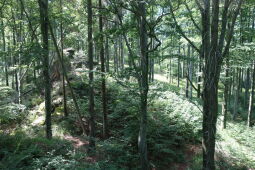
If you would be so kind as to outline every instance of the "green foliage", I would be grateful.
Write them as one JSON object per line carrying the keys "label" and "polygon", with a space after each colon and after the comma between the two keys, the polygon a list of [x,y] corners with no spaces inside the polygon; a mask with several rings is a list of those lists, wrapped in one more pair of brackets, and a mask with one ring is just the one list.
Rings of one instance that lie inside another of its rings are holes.
{"label": "green foliage", "polygon": [[8,124],[12,123],[12,124],[20,122],[24,117],[25,115],[25,113],[21,111],[25,109],[25,106],[24,105],[14,104],[10,104],[6,106],[2,106],[2,108],[0,108],[0,113],[1,111],[0,118],[0,124]]}
{"label": "green foliage", "polygon": [[[160,167],[162,168],[173,162],[183,162],[184,160],[182,147],[189,141],[193,142],[198,140],[199,133],[201,130],[201,115],[196,107],[183,98],[179,99],[179,96],[172,92],[168,91],[169,87],[159,84],[155,84],[150,92],[150,99],[151,99],[148,110],[149,110],[147,136],[149,159],[153,166]],[[137,95],[124,90],[118,86],[113,85],[109,90],[111,95],[110,98],[111,103],[110,107],[111,113],[109,116],[111,133],[114,136],[101,145],[105,151],[111,164],[125,165],[126,168],[131,167],[137,167],[139,160],[137,157],[137,138],[139,131],[139,102],[139,98]],[[184,106],[187,110],[181,110]],[[193,111],[188,113],[188,109]],[[167,93],[163,93],[166,89]],[[174,106],[178,104],[178,108]]]}
{"label": "green foliage", "polygon": [[57,139],[48,140],[43,138],[31,138],[27,137],[22,133],[18,133],[12,136],[0,134],[0,143],[1,147],[0,152],[0,169],[60,169],[67,169],[76,167],[77,164],[78,154],[76,155],[70,144],[68,142]]}
{"label": "green foliage", "polygon": [[253,141],[255,134],[254,127],[252,128],[248,128],[245,122],[235,123],[230,121],[227,125],[227,129],[223,130],[219,130],[218,135],[219,133],[218,146],[219,150],[224,154],[222,155],[229,155],[226,159],[227,163],[232,165],[234,167],[245,167],[253,169],[255,168],[255,153],[253,152],[255,149],[255,145]]}
{"label": "green foliage", "polygon": [[26,107],[23,105],[12,103],[15,101],[16,95],[15,91],[13,90],[9,87],[1,86],[0,89],[0,123],[3,127],[3,125],[8,125],[18,123],[24,118],[25,113],[24,111]]}
{"label": "green foliage", "polygon": [[202,166],[203,162],[202,154],[199,154],[195,155],[191,161],[191,164],[190,169],[193,170],[202,170]]}

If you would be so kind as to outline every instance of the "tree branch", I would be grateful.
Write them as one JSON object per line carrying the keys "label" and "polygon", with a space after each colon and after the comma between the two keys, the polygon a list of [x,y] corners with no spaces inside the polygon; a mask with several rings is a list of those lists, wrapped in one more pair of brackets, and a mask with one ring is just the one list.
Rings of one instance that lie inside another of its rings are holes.
{"label": "tree branch", "polygon": [[182,29],[179,25],[176,19],[175,15],[173,11],[173,7],[171,1],[169,0],[170,10],[171,13],[176,26],[179,31],[179,32],[182,36],[182,37],[186,39],[191,46],[199,53],[200,53],[200,51],[194,44],[185,34]]}
{"label": "tree branch", "polygon": [[230,46],[234,31],[234,27],[236,22],[237,17],[241,8],[241,6],[243,2],[243,0],[239,0],[239,1],[236,11],[235,10],[234,15],[232,19],[232,23],[230,29],[229,35],[227,41],[227,43],[225,47],[224,51],[222,55],[220,63],[221,62],[222,62],[225,57],[227,54],[229,50]]}
{"label": "tree branch", "polygon": [[189,13],[189,17],[190,17],[192,21],[194,26],[196,27],[199,32],[201,32],[201,29],[195,21],[191,10],[190,9],[187,3],[186,2],[185,0],[184,4]]}

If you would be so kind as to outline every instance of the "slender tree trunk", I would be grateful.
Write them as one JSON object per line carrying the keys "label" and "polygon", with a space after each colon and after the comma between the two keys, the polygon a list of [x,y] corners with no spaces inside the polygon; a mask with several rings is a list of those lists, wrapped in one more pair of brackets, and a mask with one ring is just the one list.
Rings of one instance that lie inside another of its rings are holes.
{"label": "slender tree trunk", "polygon": [[181,77],[184,78],[185,76],[185,61],[183,59],[181,66],[182,70],[182,74]]}
{"label": "slender tree trunk", "polygon": [[124,57],[124,53],[123,42],[123,38],[121,35],[119,39],[120,39],[120,44],[119,42],[120,46],[119,49],[120,47],[120,56],[119,54],[120,58],[120,67],[122,71],[124,68],[125,63],[124,60],[125,62]]}
{"label": "slender tree trunk", "polygon": [[[101,34],[100,41],[100,53],[101,67],[101,71],[102,85],[101,83],[102,98],[103,116],[103,136],[105,140],[108,136],[107,115],[107,105],[106,92],[106,88],[105,71],[105,65],[104,48],[104,38],[102,34]],[[103,17],[101,11],[99,11],[99,29],[101,33],[103,33]],[[102,7],[102,0],[99,0],[99,9],[103,8]]]}
{"label": "slender tree trunk", "polygon": [[95,120],[94,103],[94,88],[93,83],[94,79],[93,68],[93,42],[92,35],[93,31],[92,27],[93,23],[92,16],[93,18],[92,9],[92,0],[87,0],[87,4],[88,20],[88,49],[89,67],[89,106],[90,120],[89,124],[90,128],[89,141],[89,151],[91,151],[95,150],[95,125],[94,118]]}
{"label": "slender tree trunk", "polygon": [[197,88],[197,98],[200,98],[201,96],[201,80],[202,66],[202,60],[200,56],[199,60],[198,69],[198,74],[197,85],[198,83]]}
{"label": "slender tree trunk", "polygon": [[248,106],[247,105],[248,98],[249,94],[250,84],[250,68],[247,68],[246,74],[245,87],[245,92],[244,103],[244,107]]}
{"label": "slender tree trunk", "polygon": [[145,2],[141,0],[139,2],[139,11],[141,15],[140,18],[140,39],[141,59],[141,73],[140,88],[141,108],[141,112],[140,129],[139,133],[138,144],[141,162],[141,166],[142,170],[147,170],[149,169],[149,165],[147,151],[147,103],[148,91],[149,87],[148,82],[148,62],[147,35],[146,23],[145,19],[146,17],[146,13]]}
{"label": "slender tree trunk", "polygon": [[254,100],[254,96],[255,80],[255,63],[253,60],[253,70],[252,77],[251,90],[249,103],[249,107],[248,114],[247,123],[248,127],[251,127],[252,125],[253,116],[252,118],[254,107],[253,108]]}
{"label": "slender tree trunk", "polygon": [[227,119],[228,105],[229,89],[229,58],[226,59],[226,63],[225,78],[226,76],[224,84],[225,87],[224,90],[224,94],[223,99],[224,97],[223,108],[223,129],[226,129]]}
{"label": "slender tree trunk", "polygon": [[178,61],[177,65],[178,63],[177,68],[177,86],[180,87],[180,55],[179,57],[180,53],[180,47],[179,45],[178,55],[179,53],[178,57]]}
{"label": "slender tree trunk", "polygon": [[[192,58],[189,65],[189,78],[192,84],[193,78],[193,63]],[[193,88],[194,87],[190,86],[190,99],[192,99],[193,93]],[[193,54],[192,48],[191,50],[191,54],[190,52],[189,56],[190,58]],[[187,47],[190,48],[190,46]]]}
{"label": "slender tree trunk", "polygon": [[[18,82],[18,103],[21,104],[21,96],[22,84],[21,75],[22,70],[20,66],[21,66],[21,58],[22,58],[21,54],[22,50],[22,46],[21,44],[22,42],[25,43],[25,38],[23,36],[23,22],[20,22],[19,25],[19,31],[17,31],[17,39],[19,43],[19,51],[20,51],[18,55],[18,67],[19,65],[18,72],[18,80],[17,78]],[[23,7],[24,6],[20,5],[20,15],[19,17],[20,21],[23,21]]]}
{"label": "slender tree trunk", "polygon": [[[193,76],[193,61],[190,62],[189,71],[189,78],[192,84]],[[190,86],[190,99],[192,99],[193,95],[193,88],[194,87]]]}
{"label": "slender tree trunk", "polygon": [[[188,58],[186,62],[186,94],[185,95],[187,99],[189,96],[189,85],[190,87],[189,82],[189,66],[190,62],[189,58]],[[190,48],[188,48],[187,51],[187,56],[189,57],[190,55]],[[184,46],[183,51],[185,56],[186,55],[186,51]]]}
{"label": "slender tree trunk", "polygon": [[169,82],[171,85],[172,81],[172,62],[170,57],[169,62]]}
{"label": "slender tree trunk", "polygon": [[189,79],[188,81],[189,77],[188,79],[189,73],[189,69],[188,71],[189,66],[189,62],[187,59],[186,70],[187,70],[186,73],[187,71],[186,76],[186,93],[185,94],[187,95],[185,95],[187,99],[189,96]]}
{"label": "slender tree trunk", "polygon": [[114,72],[117,73],[118,73],[118,47],[117,49],[118,45],[117,47],[117,42],[115,39],[114,46]]}
{"label": "slender tree trunk", "polygon": [[6,47],[5,34],[5,28],[4,24],[3,19],[1,19],[2,33],[3,47],[2,46],[4,54],[4,58],[5,66],[4,65],[5,71],[5,82],[6,86],[9,86],[9,82],[8,69],[8,63],[6,51]]}
{"label": "slender tree trunk", "polygon": [[[67,103],[66,92],[65,81],[65,77],[63,69],[62,70],[62,80],[63,96],[63,101],[64,113],[65,117],[68,117]],[[64,39],[63,28],[63,22],[61,18],[60,28],[60,32],[61,36],[60,34],[61,42],[61,57],[63,62],[65,61],[64,58],[64,43],[63,45],[64,41],[63,43]],[[61,12],[59,13],[63,14],[62,0],[60,0],[60,8]]]}
{"label": "slender tree trunk", "polygon": [[242,67],[240,70],[239,86],[239,94],[242,94],[243,92],[243,88],[244,80],[243,82],[244,76],[244,70]]}
{"label": "slender tree trunk", "polygon": [[235,98],[234,104],[233,119],[234,120],[235,120],[238,112],[239,104],[240,89],[241,85],[240,83],[242,82],[240,82],[241,76],[241,68],[237,68],[237,72],[236,83],[236,88],[235,95],[234,100]]}
{"label": "slender tree trunk", "polygon": [[[16,29],[17,31],[16,26],[16,21],[13,13],[12,11],[13,25],[13,35],[12,33],[13,37],[13,46],[15,50],[16,44],[16,31],[17,33]],[[19,91],[18,78],[17,70],[16,67],[14,71],[15,79],[15,85],[17,93]],[[17,63],[16,54],[13,55],[14,65],[16,66]]]}
{"label": "slender tree trunk", "polygon": [[44,77],[45,95],[45,107],[46,117],[45,121],[46,125],[46,136],[49,140],[50,139],[52,138],[51,119],[51,112],[52,108],[51,103],[51,84],[49,70],[49,54],[48,35],[48,26],[49,22],[48,15],[48,0],[38,0],[40,9],[40,18],[41,28],[43,43],[43,47],[44,51],[42,55],[43,55],[43,73]]}
{"label": "slender tree trunk", "polygon": [[[110,70],[110,63],[109,65],[110,61],[109,56],[110,56],[109,49],[109,41],[108,37],[106,37],[105,44],[105,52],[106,66],[106,72],[109,72]],[[108,27],[108,23],[106,26]],[[106,29],[108,29],[107,27]]]}

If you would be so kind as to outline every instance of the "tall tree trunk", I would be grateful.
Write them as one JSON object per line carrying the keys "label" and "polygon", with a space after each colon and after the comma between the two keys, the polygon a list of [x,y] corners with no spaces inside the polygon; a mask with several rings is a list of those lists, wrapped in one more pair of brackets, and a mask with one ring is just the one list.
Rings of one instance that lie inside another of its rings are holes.
{"label": "tall tree trunk", "polygon": [[120,62],[119,66],[120,64],[120,69],[123,70],[124,68],[125,63],[124,56],[123,40],[123,38],[121,35],[119,38],[120,44],[119,42],[120,56],[119,54],[120,58],[119,64]]}
{"label": "tall tree trunk", "polygon": [[[12,34],[13,38],[12,36],[13,40],[13,49],[14,47],[13,51],[16,47],[16,33],[17,31],[16,26],[16,22],[15,17],[13,12],[12,10],[13,25],[13,29],[12,27],[13,32]],[[14,72],[15,78],[15,87],[17,88],[15,88],[17,92],[19,91],[18,78],[17,69],[15,68]],[[12,63],[16,66],[17,62],[16,55],[15,53],[13,56],[14,63]]]}
{"label": "tall tree trunk", "polygon": [[178,61],[177,66],[177,86],[180,87],[180,55],[179,57],[180,53],[180,47],[179,45],[178,54],[178,59],[177,63]]}
{"label": "tall tree trunk", "polygon": [[198,84],[197,87],[197,98],[200,98],[201,96],[201,80],[202,66],[202,59],[203,58],[199,57],[198,71],[198,75],[197,84]]}
{"label": "tall tree trunk", "polygon": [[49,70],[49,54],[48,35],[48,26],[49,22],[48,15],[48,0],[38,0],[39,5],[40,9],[40,20],[42,37],[43,49],[44,51],[42,55],[43,55],[43,73],[44,77],[45,95],[45,109],[46,117],[45,121],[46,125],[46,137],[49,139],[53,138],[52,137],[51,118],[51,112],[52,108],[51,103],[51,84]]}
{"label": "tall tree trunk", "polygon": [[[193,63],[192,58],[189,65],[189,69],[188,67],[189,71],[189,78],[192,84],[193,78]],[[192,99],[193,93],[193,88],[194,87],[190,86],[190,99]],[[191,54],[190,52],[189,57],[193,57],[193,52],[191,48]],[[190,44],[188,47],[190,51]]]}
{"label": "tall tree trunk", "polygon": [[18,103],[21,104],[21,95],[22,85],[21,74],[22,70],[20,66],[21,66],[21,58],[22,58],[21,54],[22,50],[22,46],[21,44],[22,42],[25,43],[25,38],[23,36],[23,10],[24,12],[23,7],[24,6],[20,5],[20,14],[19,19],[21,22],[19,24],[19,31],[17,31],[17,38],[19,46],[19,51],[20,51],[18,55],[18,80],[17,78],[18,82]]}
{"label": "tall tree trunk", "polygon": [[114,72],[118,74],[118,47],[117,42],[115,39],[114,46]]}
{"label": "tall tree trunk", "polygon": [[229,58],[227,58],[226,61],[225,79],[224,86],[225,87],[224,90],[224,94],[223,99],[224,97],[223,108],[223,129],[226,129],[227,119],[228,106],[229,92]]}
{"label": "tall tree trunk", "polygon": [[4,65],[5,73],[5,85],[8,86],[9,86],[9,82],[8,69],[8,63],[6,51],[6,47],[5,34],[5,28],[4,24],[3,19],[1,19],[2,33],[3,47],[2,46],[4,54],[4,58],[5,66]]}
{"label": "tall tree trunk", "polygon": [[240,88],[241,84],[240,86],[241,72],[241,68],[237,68],[236,83],[236,88],[235,95],[234,100],[235,98],[234,103],[233,118],[233,120],[235,120],[238,112],[239,100],[240,92]]}
{"label": "tall tree trunk", "polygon": [[248,106],[247,105],[248,98],[249,94],[250,84],[250,68],[247,68],[246,73],[245,88],[245,92],[244,103],[244,107]]}
{"label": "tall tree trunk", "polygon": [[[109,72],[110,70],[110,61],[109,56],[110,58],[109,44],[109,40],[107,36],[106,35],[105,46],[105,58],[106,62],[105,60],[106,64],[106,72]],[[105,29],[108,29],[108,22],[106,25],[107,28]]]}
{"label": "tall tree trunk", "polygon": [[169,82],[171,85],[172,81],[172,65],[171,56],[169,59]]}
{"label": "tall tree trunk", "polygon": [[[103,136],[105,140],[108,136],[107,115],[107,105],[106,92],[106,88],[105,71],[105,65],[104,48],[104,38],[102,32],[103,34],[103,17],[101,11],[99,11],[99,29],[101,33],[100,38],[100,51],[101,69],[101,75],[102,81],[101,85],[102,97],[103,117]],[[103,8],[102,7],[102,0],[99,0],[99,9]]]}
{"label": "tall tree trunk", "polygon": [[93,19],[92,8],[92,0],[87,0],[87,4],[88,20],[88,49],[89,67],[89,107],[89,111],[90,117],[89,126],[90,130],[89,139],[89,151],[91,151],[95,150],[95,125],[94,118],[95,120],[94,103],[94,89],[93,82],[94,78],[93,69],[93,41],[92,37],[93,31],[92,27],[93,23],[92,17]]}
{"label": "tall tree trunk", "polygon": [[254,107],[253,108],[254,100],[254,96],[255,80],[255,61],[253,61],[253,70],[252,77],[251,90],[249,103],[249,107],[248,114],[247,123],[248,127],[251,127],[252,125],[252,120],[253,116],[252,118]]}
{"label": "tall tree trunk", "polygon": [[[65,117],[68,117],[67,103],[66,92],[65,81],[65,77],[63,69],[62,70],[62,81],[63,97],[63,101],[64,113]],[[64,58],[64,44],[63,40],[64,42],[63,26],[63,20],[61,17],[60,30],[60,35],[61,33],[60,37],[61,41],[60,39],[61,45],[61,57],[63,62],[65,61]],[[60,0],[60,13],[63,14],[63,11],[62,0]]]}
{"label": "tall tree trunk", "polygon": [[187,99],[189,96],[189,76],[188,78],[189,74],[189,69],[188,71],[189,67],[189,62],[187,59],[186,70],[187,70],[186,73],[186,90],[185,95]]}
{"label": "tall tree trunk", "polygon": [[214,160],[215,146],[216,126],[218,110],[218,80],[219,76],[218,59],[217,49],[218,35],[218,30],[219,0],[215,0],[212,5],[213,6],[212,19],[212,23],[210,23],[210,0],[204,0],[204,11],[202,14],[202,29],[203,27],[202,34],[203,50],[205,61],[204,76],[203,105],[203,138],[202,142],[203,150],[203,170],[215,170],[215,162]]}
{"label": "tall tree trunk", "polygon": [[147,103],[148,91],[149,87],[148,82],[148,60],[147,37],[146,20],[145,22],[146,14],[145,2],[141,0],[139,2],[139,3],[140,21],[140,39],[141,59],[141,71],[140,88],[141,108],[140,130],[139,133],[138,144],[141,162],[141,166],[142,170],[147,170],[149,169],[149,165],[147,151]]}
{"label": "tall tree trunk", "polygon": [[[187,53],[188,58],[186,62],[186,93],[185,91],[186,94],[185,95],[187,99],[189,96],[189,85],[190,87],[189,82],[189,66],[190,62],[189,58],[190,54],[190,48],[188,48]],[[185,46],[184,49],[184,55],[186,55],[185,52],[186,54],[185,50]]]}
{"label": "tall tree trunk", "polygon": [[181,78],[185,78],[185,61],[183,60],[181,64],[182,71]]}

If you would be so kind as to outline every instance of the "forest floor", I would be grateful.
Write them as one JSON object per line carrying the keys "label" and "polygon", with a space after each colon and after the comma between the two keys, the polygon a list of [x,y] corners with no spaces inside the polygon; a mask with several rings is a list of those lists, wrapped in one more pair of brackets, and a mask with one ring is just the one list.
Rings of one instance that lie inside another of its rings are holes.
{"label": "forest floor", "polygon": [[[218,125],[218,138],[216,146],[217,158],[216,158],[221,167],[225,166],[229,167],[230,166],[235,167],[236,166],[245,168],[246,166],[250,167],[254,167],[255,157],[255,145],[251,145],[251,143],[246,143],[244,142],[254,136],[254,131],[246,129],[243,126],[240,131],[240,126],[237,126],[237,124],[232,122],[228,122],[228,128],[224,130],[221,127],[220,122]],[[177,170],[184,170],[197,165],[191,165],[195,161],[201,161],[202,149],[200,145],[193,145],[189,144],[185,146],[185,153],[184,151],[186,163],[176,163],[171,165]],[[59,134],[58,132],[58,136],[72,143],[73,147],[83,152],[87,152],[85,148],[88,146],[88,141],[84,138],[79,137],[68,134]],[[40,104],[31,110],[32,113],[36,113],[36,119],[34,116],[31,126],[40,126],[44,124],[45,117],[43,111],[44,103]],[[160,82],[169,82],[168,78],[164,75],[156,74],[155,79]],[[88,157],[86,161],[92,163],[97,162],[96,157]],[[242,133],[248,134],[248,136],[244,139],[237,134]],[[226,163],[230,164],[232,165],[226,165]],[[54,127],[57,129],[60,127]]]}
{"label": "forest floor", "polygon": [[[255,144],[249,140],[255,139],[255,128],[248,128],[244,122],[235,122],[231,121],[227,122],[227,128],[222,130],[222,124],[221,115],[218,119],[217,129],[216,152],[216,158],[221,167],[228,166],[233,166],[233,170],[236,167],[243,169],[255,170]],[[201,146],[195,146],[197,151],[193,153],[191,152],[194,146],[190,145],[187,150],[187,155],[192,155],[191,157],[195,157],[202,154],[202,150]],[[166,74],[155,74],[155,80],[160,82],[169,83],[169,79]],[[179,167],[186,167],[190,164],[184,164]],[[180,89],[180,93],[184,90]],[[190,157],[186,158],[190,161]],[[231,164],[229,165],[223,165],[225,164]],[[251,166],[253,168],[247,168]]]}
{"label": "forest floor", "polygon": [[[157,80],[151,87],[149,95],[154,99],[149,104],[150,119],[149,140],[155,145],[150,152],[154,154],[157,158],[151,158],[156,170],[166,169],[181,170],[197,170],[201,169],[202,159],[202,151],[200,142],[194,142],[186,140],[197,134],[201,129],[201,111],[197,108],[200,107],[199,101],[187,99],[183,96],[183,88],[178,88],[174,85],[169,85],[169,81],[165,74],[155,74],[155,80]],[[112,115],[109,116],[112,120],[113,130],[115,134],[108,140],[104,141],[98,138],[97,143],[98,152],[93,156],[87,155],[88,138],[78,135],[77,131],[79,128],[74,120],[76,116],[72,115],[69,122],[63,119],[63,108],[60,106],[56,108],[52,118],[53,122],[52,125],[53,135],[57,142],[67,142],[71,144],[75,154],[80,153],[80,157],[73,160],[66,160],[67,155],[60,158],[70,163],[80,161],[90,164],[89,167],[93,165],[93,170],[103,166],[107,167],[113,164],[113,167],[132,161],[136,155],[136,149],[134,142],[136,143],[137,127],[137,110],[133,107],[137,105],[137,99],[133,97],[128,90],[118,91],[119,85],[114,82],[109,90],[112,96],[111,102],[111,107]],[[255,169],[255,146],[254,142],[255,136],[255,128],[248,129],[244,123],[228,121],[228,128],[222,131],[219,119],[216,150],[217,152],[217,167],[222,170],[249,170]],[[44,103],[41,96],[35,96],[33,103],[33,107],[30,107],[25,118],[15,130],[24,132],[31,137],[44,136],[44,123],[45,119],[44,108]],[[61,95],[60,82],[56,82],[53,87],[53,103],[61,104],[62,99]],[[83,82],[77,82],[75,78],[74,85],[76,90],[85,91]],[[43,157],[41,158],[38,166],[45,161],[59,166],[62,162],[56,163],[52,162]],[[158,168],[157,160],[165,163],[164,168]],[[48,155],[51,160],[59,159],[59,156],[52,158],[53,155]],[[80,72],[77,72],[76,77],[81,77]],[[96,106],[101,105],[96,98]],[[20,144],[24,139],[16,144],[18,149]],[[197,133],[194,133],[186,129],[191,129]],[[160,157],[162,153],[169,155]],[[178,142],[184,143],[179,147]],[[118,134],[127,135],[122,137]],[[0,148],[0,159],[2,154]],[[179,160],[176,158],[183,157]],[[124,160],[129,158],[130,161]],[[134,162],[138,160],[136,157]],[[51,147],[56,147],[55,144]],[[156,135],[155,137],[150,134]],[[67,159],[73,159],[72,157]]]}
{"label": "forest floor", "polygon": [[[227,166],[225,167],[233,166],[233,170],[235,166],[246,169],[245,167],[255,167],[254,163],[255,161],[255,146],[250,143],[245,142],[255,136],[254,131],[248,129],[244,126],[240,127],[237,123],[229,122],[228,124],[228,128],[224,130],[221,127],[220,123],[218,123],[218,131],[216,147],[218,165],[219,163],[221,167]],[[185,163],[176,163],[170,166],[176,167],[173,169],[179,170],[183,170],[191,168],[192,169],[198,165],[191,165],[195,162],[195,164],[199,161],[199,165],[201,163],[202,149],[200,145],[195,145],[187,144],[185,147]],[[62,134],[58,132],[58,136],[72,143],[73,147],[83,152],[87,152],[85,148],[88,146],[88,141],[84,138],[79,137],[68,134]],[[31,110],[32,113],[36,113],[36,119],[34,116],[31,126],[40,126],[44,124],[45,117],[43,111],[44,107],[44,103],[40,104]],[[164,74],[155,74],[155,79],[159,82],[168,83],[169,81],[168,77]],[[89,157],[85,160],[90,163],[96,163],[96,157]],[[244,136],[240,137],[240,133],[247,134],[248,136]],[[61,129],[54,123],[55,129]],[[231,165],[225,165],[229,163]]]}

